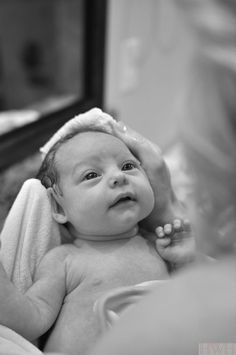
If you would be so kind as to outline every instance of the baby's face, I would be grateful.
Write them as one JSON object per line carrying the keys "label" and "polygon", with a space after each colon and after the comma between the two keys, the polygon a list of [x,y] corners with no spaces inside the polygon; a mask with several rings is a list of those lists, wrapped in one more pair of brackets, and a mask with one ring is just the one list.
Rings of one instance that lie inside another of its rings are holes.
{"label": "baby's face", "polygon": [[68,220],[74,228],[77,235],[88,239],[101,236],[113,236],[119,234],[125,233],[134,228],[140,220],[144,219],[152,211],[154,204],[154,197],[152,189],[145,173],[137,160],[122,141],[111,135],[99,132],[85,132],[77,135],[61,146],[56,155],[56,162],[60,177],[60,187],[62,191],[61,204]]}

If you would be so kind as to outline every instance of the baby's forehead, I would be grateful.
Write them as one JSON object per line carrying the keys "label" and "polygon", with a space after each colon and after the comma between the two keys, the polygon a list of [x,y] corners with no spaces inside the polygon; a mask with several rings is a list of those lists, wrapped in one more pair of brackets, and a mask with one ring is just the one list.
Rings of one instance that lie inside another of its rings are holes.
{"label": "baby's forehead", "polygon": [[120,156],[125,155],[131,156],[132,154],[129,149],[125,144],[125,143],[118,138],[110,134],[102,132],[94,131],[87,131],[85,132],[81,132],[76,135],[67,141],[62,145],[58,151],[57,158],[63,161],[66,165],[66,160],[69,159],[72,161],[77,160],[84,158],[88,158],[92,156],[97,157],[95,156],[101,157],[104,155],[114,154],[114,153]]}
{"label": "baby's forehead", "polygon": [[104,132],[96,131],[88,131],[84,132],[81,132],[76,135],[68,141],[69,147],[76,149],[80,148],[82,153],[83,151],[90,150],[95,147],[96,147],[97,150],[109,147],[111,147],[114,149],[120,149],[129,151],[129,150],[125,143],[118,138],[110,134]]}

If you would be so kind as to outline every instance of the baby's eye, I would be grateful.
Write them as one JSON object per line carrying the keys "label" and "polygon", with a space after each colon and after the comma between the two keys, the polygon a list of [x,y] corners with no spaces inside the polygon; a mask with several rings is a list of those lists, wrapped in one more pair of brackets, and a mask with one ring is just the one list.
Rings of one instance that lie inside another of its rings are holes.
{"label": "baby's eye", "polygon": [[84,180],[89,180],[94,179],[98,177],[98,174],[95,172],[90,172],[88,173],[84,176]]}
{"label": "baby's eye", "polygon": [[134,162],[128,162],[124,164],[122,168],[123,171],[130,170],[137,168],[137,164]]}

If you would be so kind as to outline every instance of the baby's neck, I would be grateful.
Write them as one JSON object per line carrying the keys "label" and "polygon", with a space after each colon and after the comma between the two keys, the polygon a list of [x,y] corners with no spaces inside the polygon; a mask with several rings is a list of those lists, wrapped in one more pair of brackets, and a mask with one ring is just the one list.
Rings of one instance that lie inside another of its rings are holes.
{"label": "baby's neck", "polygon": [[137,225],[130,230],[123,233],[111,235],[98,235],[100,234],[94,235],[89,235],[85,234],[77,233],[76,234],[72,232],[75,238],[75,243],[76,241],[76,239],[89,241],[102,242],[106,241],[105,242],[118,240],[127,239],[131,238],[137,235],[139,227]]}

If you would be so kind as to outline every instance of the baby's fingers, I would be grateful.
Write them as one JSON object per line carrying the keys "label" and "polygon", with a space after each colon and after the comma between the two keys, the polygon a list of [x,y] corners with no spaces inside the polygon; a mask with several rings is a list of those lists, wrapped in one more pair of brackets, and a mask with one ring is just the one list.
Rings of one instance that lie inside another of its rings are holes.
{"label": "baby's fingers", "polygon": [[158,238],[162,238],[166,236],[170,237],[173,233],[173,228],[172,224],[168,223],[169,224],[165,224],[164,227],[160,226],[157,227],[155,231]]}
{"label": "baby's fingers", "polygon": [[181,241],[186,238],[189,238],[189,234],[191,230],[191,226],[189,220],[186,219],[182,220],[177,218],[175,219],[174,219],[172,223],[168,223],[163,226],[159,226],[155,229],[156,237],[157,235],[157,240],[160,240],[164,238],[168,238],[168,240],[177,243],[175,242]]}
{"label": "baby's fingers", "polygon": [[183,231],[182,230],[182,223],[181,219],[175,219],[173,222],[173,227],[175,232]]}
{"label": "baby's fingers", "polygon": [[189,220],[188,219],[184,219],[186,220],[183,220],[183,229],[185,232],[189,232],[192,231],[191,225]]}
{"label": "baby's fingers", "polygon": [[173,230],[175,233],[178,232],[190,232],[191,230],[191,225],[189,220],[187,219],[182,220],[180,219],[175,219],[173,222]]}
{"label": "baby's fingers", "polygon": [[164,228],[160,226],[158,227],[157,227],[155,231],[158,238],[163,238],[165,236],[164,229]]}
{"label": "baby's fingers", "polygon": [[163,226],[165,227],[160,226],[155,229],[156,234],[157,238],[155,242],[157,251],[161,253],[163,252],[165,248],[169,246],[171,242],[171,238],[170,235],[172,232],[172,228],[171,224],[167,224]]}

